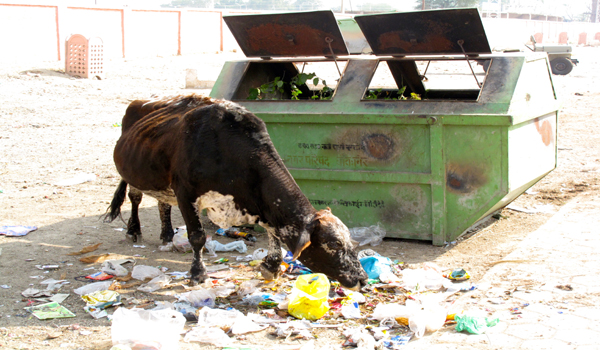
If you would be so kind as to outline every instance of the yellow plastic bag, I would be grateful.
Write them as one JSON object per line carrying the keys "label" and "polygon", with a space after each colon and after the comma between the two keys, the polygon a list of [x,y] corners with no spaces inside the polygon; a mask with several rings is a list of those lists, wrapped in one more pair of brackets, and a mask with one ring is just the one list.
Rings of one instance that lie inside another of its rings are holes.
{"label": "yellow plastic bag", "polygon": [[309,274],[299,276],[296,281],[290,297],[290,301],[288,307],[288,313],[293,316],[299,319],[315,320],[319,319],[325,315],[329,309],[328,298],[330,287],[330,283],[327,277],[323,274]]}

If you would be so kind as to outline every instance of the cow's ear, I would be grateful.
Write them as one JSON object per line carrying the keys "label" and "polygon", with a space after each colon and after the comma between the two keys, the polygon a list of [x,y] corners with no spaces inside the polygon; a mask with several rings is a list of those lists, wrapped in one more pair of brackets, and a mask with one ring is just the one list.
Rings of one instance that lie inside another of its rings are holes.
{"label": "cow's ear", "polygon": [[306,231],[303,231],[300,235],[297,243],[295,249],[292,260],[297,260],[300,256],[303,250],[305,250],[311,244],[310,237],[310,233]]}

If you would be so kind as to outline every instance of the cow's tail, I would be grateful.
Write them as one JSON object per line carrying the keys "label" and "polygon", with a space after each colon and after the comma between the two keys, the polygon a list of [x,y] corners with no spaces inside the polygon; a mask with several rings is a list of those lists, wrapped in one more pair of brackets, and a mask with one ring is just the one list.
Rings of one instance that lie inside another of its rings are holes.
{"label": "cow's tail", "polygon": [[123,180],[121,180],[115,192],[109,208],[108,207],[107,212],[104,218],[104,222],[108,223],[113,221],[120,216],[121,212],[121,207],[125,200],[126,192],[128,183]]}

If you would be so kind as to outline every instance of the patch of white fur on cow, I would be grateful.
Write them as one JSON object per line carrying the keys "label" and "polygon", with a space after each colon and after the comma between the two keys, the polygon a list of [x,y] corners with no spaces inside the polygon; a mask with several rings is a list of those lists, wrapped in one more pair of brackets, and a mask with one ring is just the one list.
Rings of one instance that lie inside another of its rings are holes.
{"label": "patch of white fur on cow", "polygon": [[144,190],[144,191],[137,189],[139,191],[146,195],[150,196],[158,200],[158,201],[166,203],[172,206],[176,206],[178,205],[176,196],[175,195],[173,190],[170,187],[165,190],[159,191]]}
{"label": "patch of white fur on cow", "polygon": [[262,144],[267,144],[270,142],[270,138],[268,132],[264,131],[262,132],[257,132],[252,134],[252,138],[253,138],[258,141]]}
{"label": "patch of white fur on cow", "polygon": [[237,208],[232,195],[223,195],[214,191],[209,191],[198,198],[196,202],[196,207],[199,213],[204,209],[207,209],[207,216],[213,223],[222,228],[226,228],[248,224],[255,224],[259,218],[258,216],[249,214],[244,210],[240,210]]}

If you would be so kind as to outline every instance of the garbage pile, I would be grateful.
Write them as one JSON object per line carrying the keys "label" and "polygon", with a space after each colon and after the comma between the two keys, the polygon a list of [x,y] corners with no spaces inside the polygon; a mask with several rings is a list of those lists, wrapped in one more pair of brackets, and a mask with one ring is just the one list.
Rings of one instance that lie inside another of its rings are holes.
{"label": "garbage pile", "polygon": [[[254,270],[268,252],[261,248],[249,255],[245,241],[253,242],[256,238],[239,230],[224,230],[221,235],[241,239],[225,244],[210,239],[207,245],[208,254],[204,254],[209,278],[200,285],[191,287],[187,284],[188,272],[170,271],[166,268],[138,264],[134,258],[107,254],[80,258],[84,262],[97,262],[102,264],[100,270],[83,277],[89,283],[72,291],[85,303],[83,309],[89,316],[97,319],[107,317],[112,320],[111,334],[114,350],[147,349],[177,349],[182,333],[184,342],[205,343],[220,347],[236,346],[248,333],[267,332],[277,338],[299,340],[314,340],[320,328],[336,328],[344,335],[345,341],[339,345],[357,347],[361,349],[395,349],[411,341],[451,325],[458,331],[480,334],[499,320],[452,309],[452,301],[459,295],[476,289],[467,271],[460,269],[444,271],[433,263],[424,263],[419,266],[413,266],[382,256],[370,248],[359,251],[359,259],[369,278],[368,284],[360,291],[347,290],[323,274],[312,272],[299,261],[294,261],[291,252],[283,251],[282,277],[276,281],[264,281]],[[40,282],[48,287],[43,290],[29,288],[21,293],[33,302],[25,309],[39,319],[75,317],[75,313],[59,304],[69,295],[58,293],[69,281],[48,279]],[[185,229],[180,227],[170,249],[185,252],[190,248]],[[170,291],[168,301],[152,301],[154,292]],[[132,289],[149,297],[145,300],[139,300],[121,293]],[[98,248],[98,244],[70,254],[77,255],[91,252]],[[365,244],[378,245],[384,235],[377,234],[381,239],[369,237]],[[217,252],[226,252],[230,257],[214,259]]]}

